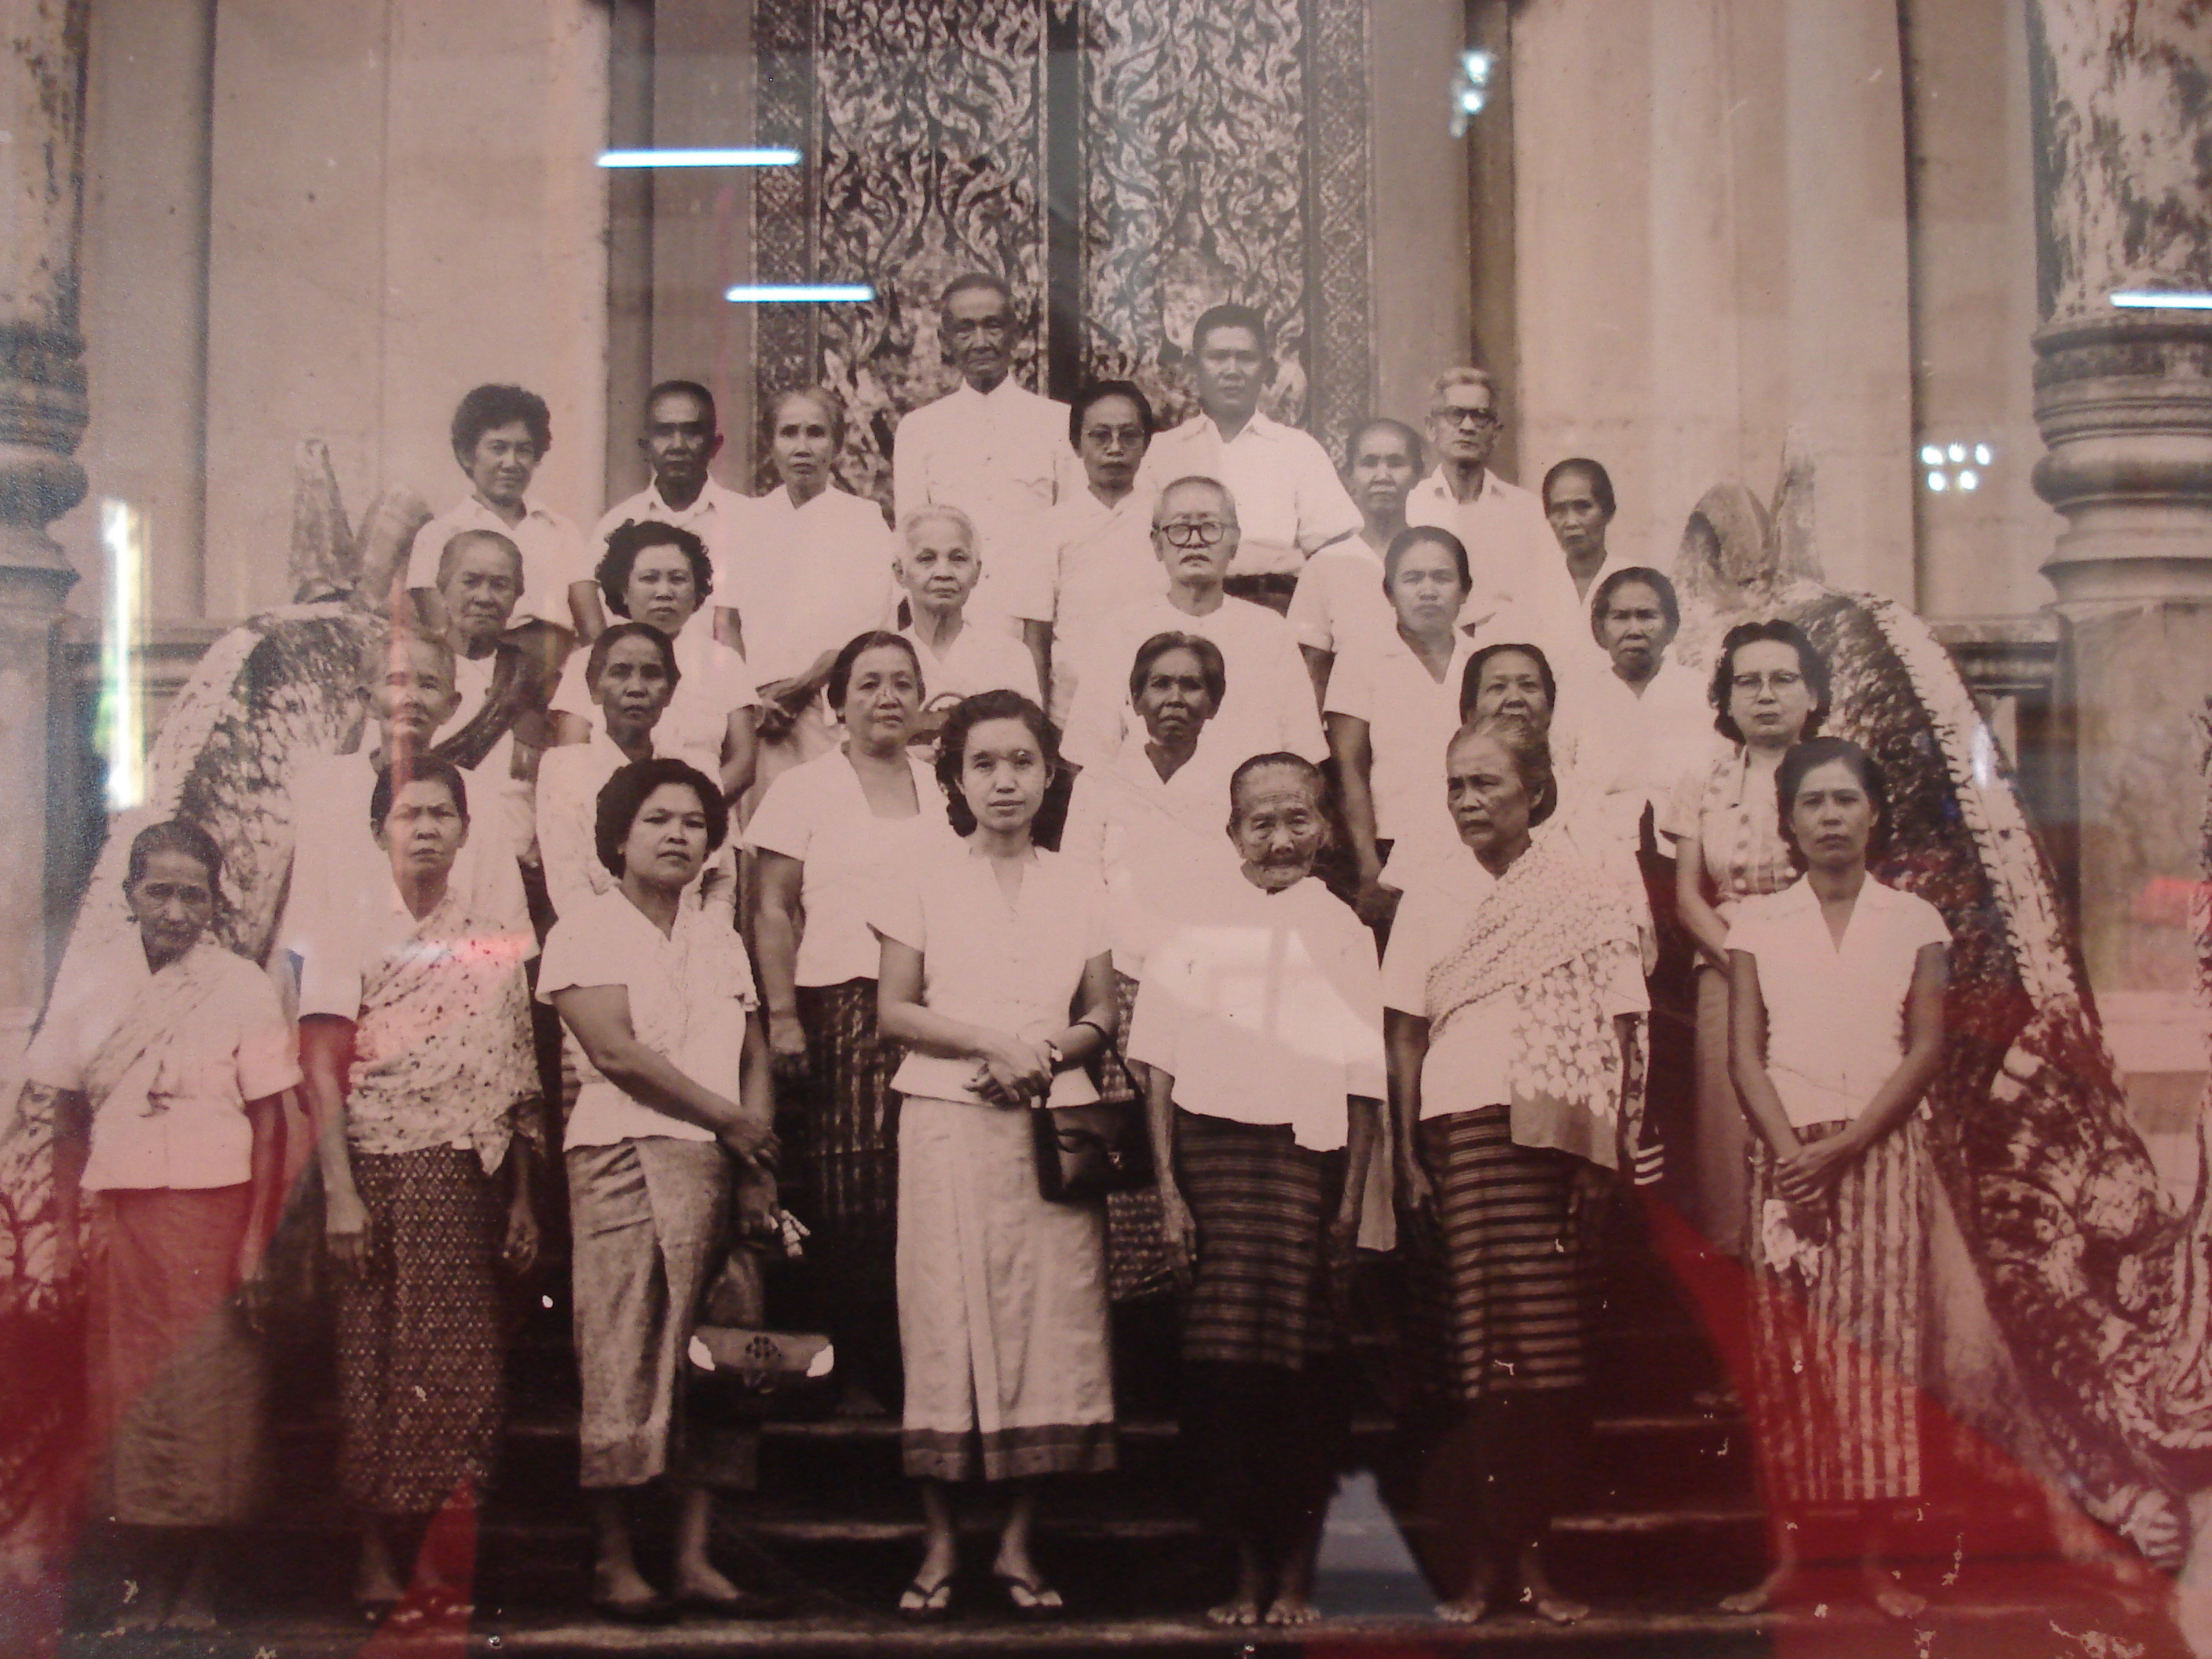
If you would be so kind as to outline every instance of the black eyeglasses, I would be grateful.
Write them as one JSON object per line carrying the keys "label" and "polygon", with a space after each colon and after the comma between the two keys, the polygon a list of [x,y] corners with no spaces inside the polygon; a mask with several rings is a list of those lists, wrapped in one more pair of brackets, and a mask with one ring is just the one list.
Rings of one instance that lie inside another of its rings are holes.
{"label": "black eyeglasses", "polygon": [[1439,407],[1432,411],[1435,418],[1450,425],[1469,426],[1479,428],[1493,427],[1498,424],[1498,416],[1492,410],[1447,405]]}
{"label": "black eyeglasses", "polygon": [[1176,520],[1158,526],[1159,532],[1171,545],[1182,549],[1206,548],[1216,545],[1223,539],[1230,526],[1218,520]]}

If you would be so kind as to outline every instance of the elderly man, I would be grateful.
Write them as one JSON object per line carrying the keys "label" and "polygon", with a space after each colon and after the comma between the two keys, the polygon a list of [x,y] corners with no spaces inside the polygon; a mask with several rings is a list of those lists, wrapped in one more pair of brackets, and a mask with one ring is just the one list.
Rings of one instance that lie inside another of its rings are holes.
{"label": "elderly man", "polygon": [[[589,554],[593,569],[605,552],[608,538],[624,523],[652,521],[675,525],[698,536],[708,550],[718,596],[733,592],[732,575],[750,502],[750,498],[713,480],[708,467],[725,445],[715,401],[708,388],[692,380],[672,380],[655,384],[647,395],[644,432],[638,441],[652,475],[647,488],[612,506],[599,521],[590,538]],[[717,606],[714,627],[723,643],[738,649],[737,612],[734,601],[725,597]],[[586,642],[597,636],[597,627],[587,630]]]}
{"label": "elderly man", "polygon": [[970,271],[949,283],[939,301],[939,344],[946,361],[959,370],[962,383],[944,397],[907,413],[897,427],[893,455],[895,520],[902,524],[923,505],[951,505],[964,511],[975,526],[985,574],[970,605],[970,617],[1028,639],[1041,666],[1044,653],[1037,624],[1019,622],[1034,606],[1028,597],[1048,579],[1043,569],[1038,520],[1046,510],[1083,489],[1083,477],[1066,444],[1068,406],[1023,388],[1011,376],[1018,327],[1015,301],[1010,286],[995,276]]}
{"label": "elderly man", "polygon": [[1187,632],[1212,641],[1224,659],[1228,693],[1210,726],[1208,740],[1220,764],[1231,768],[1254,754],[1288,750],[1319,764],[1328,751],[1309,678],[1288,623],[1267,607],[1226,594],[1224,584],[1239,544],[1238,506],[1229,488],[1212,477],[1191,477],[1170,482],[1153,507],[1153,541],[1164,581],[1153,596],[1114,612],[1101,623],[1080,666],[1062,747],[1064,755],[1083,766],[1109,763],[1139,724],[1129,700],[1128,680],[1138,647],[1157,634]]}
{"label": "elderly man", "polygon": [[1407,527],[1406,504],[1410,490],[1421,475],[1423,445],[1413,428],[1389,417],[1370,417],[1352,427],[1346,443],[1346,480],[1364,520],[1360,531],[1316,552],[1300,571],[1287,616],[1313,676],[1317,699],[1325,697],[1334,659],[1351,634],[1395,629],[1396,617],[1383,592],[1385,555],[1393,538]]}
{"label": "elderly man", "polygon": [[450,435],[453,457],[471,485],[469,496],[426,523],[413,542],[404,577],[426,632],[442,633],[447,624],[435,592],[439,564],[449,539],[463,530],[489,530],[509,537],[522,554],[525,582],[514,611],[514,629],[538,636],[528,645],[554,669],[578,631],[594,632],[600,623],[589,562],[581,537],[571,521],[528,497],[530,485],[551,443],[550,412],[543,398],[516,386],[478,386],[464,396],[453,417]]}
{"label": "elderly man", "polygon": [[1406,511],[1409,524],[1441,526],[1456,534],[1468,554],[1474,581],[1466,614],[1473,618],[1507,611],[1523,612],[1532,623],[1546,617],[1540,596],[1558,562],[1558,550],[1535,495],[1499,477],[1488,465],[1502,428],[1497,391],[1487,371],[1462,366],[1444,371],[1433,386],[1428,429],[1438,464],[1410,493]]}
{"label": "elderly man", "polygon": [[1155,489],[1178,477],[1195,476],[1221,479],[1250,516],[1229,576],[1232,592],[1284,610],[1306,556],[1360,529],[1363,521],[1322,447],[1310,434],[1274,421],[1259,410],[1260,398],[1276,374],[1269,332],[1261,313],[1248,306],[1222,303],[1200,315],[1192,336],[1193,385],[1200,410],[1183,423],[1158,435],[1146,457],[1141,480]]}

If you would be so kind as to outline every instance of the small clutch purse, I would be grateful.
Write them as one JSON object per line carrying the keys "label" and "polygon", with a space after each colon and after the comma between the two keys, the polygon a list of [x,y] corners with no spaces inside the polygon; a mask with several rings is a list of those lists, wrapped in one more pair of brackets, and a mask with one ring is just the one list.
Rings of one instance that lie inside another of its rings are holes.
{"label": "small clutch purse", "polygon": [[1112,1194],[1147,1187],[1155,1181],[1152,1147],[1141,1107],[1135,1103],[1103,1103],[1054,1109],[1038,1103],[1030,1109],[1034,1153],[1041,1196],[1049,1201],[1069,1204],[1091,1203]]}
{"label": "small clutch purse", "polygon": [[687,1352],[695,1368],[727,1377],[745,1389],[763,1394],[781,1393],[830,1376],[835,1366],[835,1351],[826,1335],[787,1334],[738,1328],[701,1325],[696,1328]]}

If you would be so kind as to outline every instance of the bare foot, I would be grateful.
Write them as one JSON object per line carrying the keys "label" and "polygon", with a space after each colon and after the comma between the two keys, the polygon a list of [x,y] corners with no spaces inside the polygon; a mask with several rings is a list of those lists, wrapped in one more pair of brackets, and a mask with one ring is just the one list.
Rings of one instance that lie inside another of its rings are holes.
{"label": "bare foot", "polygon": [[1241,1591],[1229,1600],[1208,1609],[1206,1614],[1207,1622],[1219,1627],[1243,1627],[1255,1626],[1261,1622],[1261,1615],[1257,1595]]}
{"label": "bare foot", "polygon": [[594,1565],[592,1598],[595,1602],[621,1607],[643,1607],[658,1601],[660,1598],[653,1586],[641,1576],[630,1562],[610,1563],[602,1561]]}
{"label": "bare foot", "polygon": [[1302,1626],[1319,1622],[1322,1616],[1319,1608],[1306,1596],[1286,1594],[1279,1595],[1267,1611],[1264,1622],[1270,1626]]}
{"label": "bare foot", "polygon": [[1497,1577],[1496,1564],[1485,1556],[1466,1590],[1460,1595],[1438,1604],[1437,1616],[1444,1622],[1467,1626],[1482,1621],[1491,1612]]}
{"label": "bare foot", "polygon": [[1523,1602],[1540,1618],[1553,1625],[1566,1626],[1580,1622],[1590,1613],[1590,1605],[1561,1594],[1551,1582],[1542,1565],[1538,1546],[1530,1545],[1522,1551],[1518,1564]]}
{"label": "bare foot", "polygon": [[1778,1563],[1759,1584],[1747,1590],[1723,1597],[1719,1605],[1722,1611],[1732,1614],[1747,1615],[1765,1612],[1786,1595],[1796,1577],[1797,1565],[1791,1559]]}
{"label": "bare foot", "polygon": [[743,1591],[709,1562],[702,1559],[677,1564],[674,1572],[674,1591],[679,1598],[709,1602],[739,1602],[748,1599]]}

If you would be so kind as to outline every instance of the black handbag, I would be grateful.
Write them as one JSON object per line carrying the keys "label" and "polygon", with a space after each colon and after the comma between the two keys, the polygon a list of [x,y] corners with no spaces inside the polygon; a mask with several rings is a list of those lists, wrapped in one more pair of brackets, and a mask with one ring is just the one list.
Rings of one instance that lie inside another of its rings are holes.
{"label": "black handbag", "polygon": [[1033,1148],[1040,1194],[1048,1201],[1069,1204],[1092,1203],[1111,1194],[1148,1187],[1155,1180],[1152,1152],[1141,1103],[1100,1103],[1056,1109],[1037,1103],[1030,1108]]}

